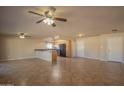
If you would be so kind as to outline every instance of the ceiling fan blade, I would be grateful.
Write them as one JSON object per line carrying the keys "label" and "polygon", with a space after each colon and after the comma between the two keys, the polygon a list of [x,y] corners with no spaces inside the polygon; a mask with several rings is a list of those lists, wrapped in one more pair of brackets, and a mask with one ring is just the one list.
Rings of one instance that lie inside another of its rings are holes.
{"label": "ceiling fan blade", "polygon": [[35,14],[41,16],[42,16],[44,15],[31,11],[27,11],[30,13]]}
{"label": "ceiling fan blade", "polygon": [[42,19],[36,22],[37,24],[42,22],[44,19]]}
{"label": "ceiling fan blade", "polygon": [[54,27],[56,27],[56,24],[54,23],[51,25]]}
{"label": "ceiling fan blade", "polygon": [[67,20],[68,19],[56,17],[55,16],[54,20],[66,22]]}

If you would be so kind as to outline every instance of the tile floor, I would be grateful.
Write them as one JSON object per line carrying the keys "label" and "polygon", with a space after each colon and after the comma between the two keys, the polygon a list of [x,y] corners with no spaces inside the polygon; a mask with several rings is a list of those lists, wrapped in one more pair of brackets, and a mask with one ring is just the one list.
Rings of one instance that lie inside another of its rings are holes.
{"label": "tile floor", "polygon": [[0,62],[0,85],[21,85],[25,86],[23,85],[31,86],[29,85],[40,86],[38,85],[45,86],[55,86],[53,85],[60,86],[72,86],[83,85],[87,86],[92,85],[96,85],[100,86],[105,85],[124,85],[124,65],[123,63],[113,62],[108,62],[95,60],[83,58],[60,58],[59,56],[58,61],[59,62],[53,63],[49,62],[39,59],[29,59],[10,61]]}

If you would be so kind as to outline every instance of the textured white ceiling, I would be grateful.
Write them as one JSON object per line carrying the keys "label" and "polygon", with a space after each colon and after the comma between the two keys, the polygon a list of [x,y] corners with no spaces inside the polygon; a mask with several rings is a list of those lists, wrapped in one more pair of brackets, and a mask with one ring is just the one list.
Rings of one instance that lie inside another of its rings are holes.
{"label": "textured white ceiling", "polygon": [[68,21],[64,23],[65,22],[60,22],[56,21],[56,23],[57,27],[54,28],[45,24],[42,23],[38,24],[34,23],[40,19],[40,17],[39,16],[31,14],[28,13],[29,10],[35,11],[40,13],[41,12],[47,10],[48,7],[34,7],[24,6],[26,7],[21,6],[7,7],[8,6],[2,7],[1,5],[0,10],[0,33],[4,34],[8,34],[13,35],[19,32],[23,32],[27,33],[32,36],[35,37],[43,38],[53,36],[60,35],[60,37],[64,37],[75,38],[78,33],[82,33],[87,35],[85,36],[97,35],[107,33],[111,33],[113,28],[114,30],[115,28],[119,30],[119,32],[124,32],[124,7],[105,7],[98,7],[78,6],[64,6],[62,7],[56,6],[56,13],[55,15],[59,17],[63,17],[68,19]]}

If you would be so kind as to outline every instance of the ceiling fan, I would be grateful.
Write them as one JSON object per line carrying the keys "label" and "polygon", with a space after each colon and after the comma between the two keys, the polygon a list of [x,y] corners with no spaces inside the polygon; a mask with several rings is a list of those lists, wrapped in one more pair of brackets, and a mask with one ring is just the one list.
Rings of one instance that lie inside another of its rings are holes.
{"label": "ceiling fan", "polygon": [[30,38],[32,36],[27,35],[27,33],[24,33],[20,32],[22,33],[17,33],[16,36],[22,39],[26,38]]}
{"label": "ceiling fan", "polygon": [[33,11],[28,11],[29,13],[34,14],[42,17],[41,18],[41,19],[35,23],[39,23],[43,22],[48,25],[53,25],[51,26],[56,27],[55,21],[59,21],[66,22],[67,20],[67,19],[54,16],[56,9],[55,7],[49,7],[49,9],[41,14]]}

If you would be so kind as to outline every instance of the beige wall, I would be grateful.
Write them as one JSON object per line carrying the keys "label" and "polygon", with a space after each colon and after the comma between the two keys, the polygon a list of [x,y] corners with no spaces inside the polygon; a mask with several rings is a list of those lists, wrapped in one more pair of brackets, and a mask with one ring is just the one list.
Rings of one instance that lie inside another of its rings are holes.
{"label": "beige wall", "polygon": [[72,52],[72,57],[76,57],[76,40],[71,40],[72,44],[71,42],[72,50],[71,49]]}
{"label": "beige wall", "polygon": [[100,48],[100,40],[98,36],[94,37],[92,37],[84,38],[84,55],[85,57],[94,58],[96,59],[99,58]]}
{"label": "beige wall", "polygon": [[13,60],[18,59],[29,58],[33,58],[34,56],[34,49],[39,48],[45,47],[44,46],[44,44],[42,44],[41,40],[33,39],[23,39],[8,37],[0,37],[0,60],[4,60],[8,59]]}
{"label": "beige wall", "polygon": [[[107,38],[110,37],[119,37],[117,36],[123,37],[123,59],[124,57],[124,33],[116,33],[112,34],[107,34],[99,36],[88,37],[82,38],[77,39],[76,42],[80,41],[84,42],[84,47],[85,47],[84,51],[79,51],[82,53],[84,53],[84,57],[90,58],[103,60],[107,60],[107,51],[108,53],[107,48]],[[76,44],[76,57],[77,55],[77,48],[81,48],[83,46],[77,46]]]}
{"label": "beige wall", "polygon": [[85,57],[98,59],[99,58],[100,50],[100,41],[99,36],[95,36],[97,37],[92,37],[82,38],[78,38],[76,42],[78,43],[76,43],[77,47],[77,53],[76,53],[78,57]]}
{"label": "beige wall", "polygon": [[[107,47],[107,39],[111,37],[122,37],[123,39],[123,51],[122,49],[123,55],[123,62],[124,60],[124,33],[115,33],[113,34],[108,34],[102,35],[100,36],[101,44],[100,58],[100,59],[105,60],[109,59],[108,58],[107,53],[108,52]],[[117,48],[118,48],[118,47],[117,46]]]}

